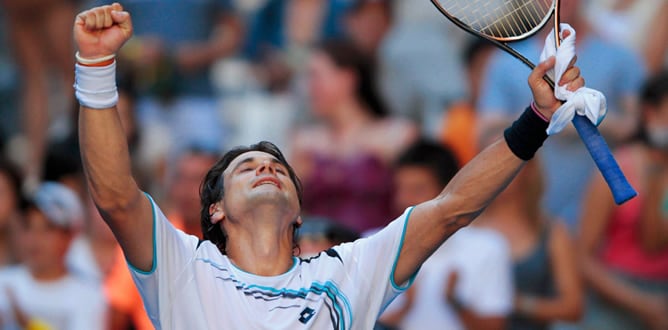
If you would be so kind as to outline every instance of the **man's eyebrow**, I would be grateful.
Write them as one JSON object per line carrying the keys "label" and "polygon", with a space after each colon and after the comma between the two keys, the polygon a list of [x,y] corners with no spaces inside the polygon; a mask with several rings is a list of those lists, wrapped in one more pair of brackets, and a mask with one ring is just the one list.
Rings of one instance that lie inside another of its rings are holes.
{"label": "man's eyebrow", "polygon": [[256,159],[253,157],[248,157],[241,161],[236,164],[233,168],[231,172],[235,172],[240,166],[244,164],[253,162]]}

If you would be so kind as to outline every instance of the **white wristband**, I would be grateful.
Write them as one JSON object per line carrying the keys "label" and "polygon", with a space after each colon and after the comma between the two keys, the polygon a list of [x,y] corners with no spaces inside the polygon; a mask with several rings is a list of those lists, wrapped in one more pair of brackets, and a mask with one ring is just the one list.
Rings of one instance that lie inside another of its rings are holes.
{"label": "white wristband", "polygon": [[116,63],[115,60],[112,64],[100,67],[94,67],[75,64],[75,83],[74,85],[76,97],[81,105],[93,109],[103,109],[110,108],[116,105],[118,101],[118,94],[116,84]]}
{"label": "white wristband", "polygon": [[89,59],[81,57],[79,52],[78,51],[75,53],[75,57],[77,61],[77,62],[86,65],[93,65],[101,63],[115,58],[115,54],[108,55],[100,58],[93,59]]}

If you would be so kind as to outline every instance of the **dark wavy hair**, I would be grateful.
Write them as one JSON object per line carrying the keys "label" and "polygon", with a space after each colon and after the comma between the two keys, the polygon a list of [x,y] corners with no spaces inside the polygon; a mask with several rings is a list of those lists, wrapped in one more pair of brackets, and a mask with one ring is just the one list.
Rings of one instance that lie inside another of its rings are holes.
{"label": "dark wavy hair", "polygon": [[[302,185],[294,170],[288,163],[286,159],[278,147],[270,142],[262,141],[258,143],[248,146],[243,146],[237,147],[225,153],[208,172],[204,178],[200,188],[201,211],[200,214],[203,238],[210,241],[215,244],[222,254],[226,254],[227,234],[220,224],[212,224],[209,209],[210,205],[214,204],[222,200],[224,193],[224,178],[223,173],[229,166],[233,160],[242,154],[252,151],[258,151],[267,153],[277,158],[278,161],[287,168],[289,176],[296,188],[300,207],[302,206],[303,190]],[[293,249],[298,251],[297,239],[297,230],[299,226],[296,222],[293,228]]]}
{"label": "dark wavy hair", "polygon": [[374,60],[359,49],[353,42],[346,39],[329,39],[318,45],[316,49],[325,54],[338,68],[350,70],[354,73],[357,79],[356,97],[365,105],[367,110],[375,117],[381,118],[387,116],[389,113],[386,106],[380,96],[375,82],[376,66]]}

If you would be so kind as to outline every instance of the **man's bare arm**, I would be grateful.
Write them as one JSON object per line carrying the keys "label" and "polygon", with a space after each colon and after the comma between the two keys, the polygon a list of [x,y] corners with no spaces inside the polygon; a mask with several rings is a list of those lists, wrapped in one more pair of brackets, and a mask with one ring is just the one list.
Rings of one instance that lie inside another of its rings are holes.
{"label": "man's bare arm", "polygon": [[[142,270],[150,270],[153,264],[152,212],[150,203],[142,194],[132,176],[127,143],[117,110],[115,106],[102,109],[95,109],[82,105],[80,109],[79,124],[79,132],[82,160],[90,193],[102,215],[111,228],[124,251],[127,259],[134,266]],[[118,3],[108,6],[99,7],[83,12],[77,16],[74,26],[74,35],[79,51],[79,57],[92,60],[116,53],[123,43],[129,39],[132,33],[132,27],[129,15]],[[83,89],[90,90],[96,86],[79,86]]]}
{"label": "man's bare arm", "polygon": [[[467,225],[488,206],[491,201],[507,186],[525,163],[512,152],[505,140],[501,139],[487,148],[464,167],[436,198],[415,207],[408,222],[404,240],[394,274],[394,281],[398,284],[405,283],[426,259],[449,237],[459,229]],[[554,98],[553,91],[542,78],[554,64],[554,59],[552,58],[536,66],[529,77],[529,82],[538,111],[549,119],[561,103]],[[563,76],[559,84],[566,85],[569,90],[575,90],[584,85],[578,68],[572,66]]]}

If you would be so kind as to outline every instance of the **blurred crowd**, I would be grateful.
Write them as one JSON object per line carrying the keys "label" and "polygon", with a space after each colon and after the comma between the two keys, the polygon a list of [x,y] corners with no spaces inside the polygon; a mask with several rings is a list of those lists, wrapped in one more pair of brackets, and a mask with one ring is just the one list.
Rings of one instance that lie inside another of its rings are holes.
{"label": "blurred crowd", "polygon": [[[119,0],[132,15],[135,35],[117,55],[120,116],[132,154],[134,173],[141,188],[153,196],[177,228],[201,238],[199,187],[204,175],[226,149],[267,139],[282,147],[304,184],[303,224],[298,237],[300,256],[306,259],[332,246],[368,236],[410,207],[435,197],[469,159],[503,135],[503,130],[532,102],[526,79],[531,70],[509,55],[461,31],[442,17],[428,0]],[[411,288],[395,300],[380,317],[377,329],[668,329],[668,2],[664,0],[562,0],[561,19],[576,28],[578,64],[589,87],[602,91],[607,97],[608,115],[599,128],[616,154],[619,164],[639,194],[636,198],[618,207],[573,127],[549,138],[535,159],[528,162],[516,179],[473,224],[452,236],[423,266]],[[152,329],[117,242],[87,194],[77,140],[77,107],[73,93],[74,51],[71,29],[77,11],[112,2],[104,0],[0,0],[0,329]],[[538,58],[547,30],[512,46],[535,62]]]}

